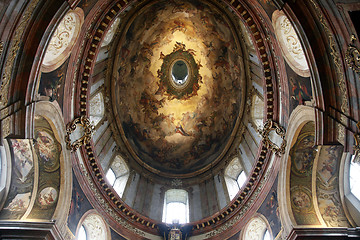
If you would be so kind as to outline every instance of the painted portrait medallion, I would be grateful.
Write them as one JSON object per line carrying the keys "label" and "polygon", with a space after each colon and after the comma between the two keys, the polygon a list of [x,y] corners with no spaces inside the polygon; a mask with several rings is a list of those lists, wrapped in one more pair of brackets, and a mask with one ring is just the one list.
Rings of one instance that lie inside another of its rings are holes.
{"label": "painted portrait medallion", "polygon": [[51,172],[57,170],[60,164],[60,159],[61,147],[60,143],[56,140],[53,134],[49,129],[45,128],[39,128],[39,127],[35,129],[35,143],[34,145],[36,150],[38,154],[39,159],[44,165],[44,167],[46,171]]}
{"label": "painted portrait medallion", "polygon": [[293,210],[300,212],[308,212],[312,210],[312,208],[311,191],[305,187],[303,186],[295,186],[290,190],[291,192],[291,197],[290,195],[291,201],[291,203]]}
{"label": "painted portrait medallion", "polygon": [[47,207],[52,205],[56,202],[58,195],[58,193],[56,189],[52,187],[45,187],[47,188],[43,188],[38,195],[37,200],[39,205],[43,207]]}
{"label": "painted portrait medallion", "polygon": [[311,175],[312,172],[313,162],[317,152],[315,145],[314,147],[315,141],[314,133],[310,132],[305,132],[298,137],[296,142],[292,148],[291,148],[289,156],[290,156],[292,164],[291,167],[292,171],[299,176],[307,176]]}

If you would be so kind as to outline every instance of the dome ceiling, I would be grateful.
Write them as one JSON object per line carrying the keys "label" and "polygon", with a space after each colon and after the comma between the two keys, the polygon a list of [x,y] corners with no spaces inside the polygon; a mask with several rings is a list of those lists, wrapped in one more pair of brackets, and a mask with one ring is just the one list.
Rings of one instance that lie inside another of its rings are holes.
{"label": "dome ceiling", "polygon": [[197,1],[162,1],[132,9],[134,14],[127,14],[126,24],[123,23],[118,31],[118,36],[112,45],[113,61],[109,64],[108,91],[111,106],[110,117],[114,117],[113,128],[119,146],[123,146],[140,164],[153,172],[178,176],[204,171],[223,156],[231,144],[238,127],[244,109],[246,86],[243,50],[236,33],[241,28],[235,25],[225,14],[220,14],[218,6]]}

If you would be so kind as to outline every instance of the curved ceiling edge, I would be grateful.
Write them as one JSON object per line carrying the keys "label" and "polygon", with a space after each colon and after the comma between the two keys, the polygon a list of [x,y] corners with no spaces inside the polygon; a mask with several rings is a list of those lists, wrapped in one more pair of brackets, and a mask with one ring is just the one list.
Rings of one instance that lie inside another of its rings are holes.
{"label": "curved ceiling edge", "polygon": [[[112,214],[114,211],[118,214],[130,224],[145,230],[151,233],[155,233],[158,222],[149,219],[130,208],[121,200],[110,186],[108,186],[104,176],[104,172],[98,167],[98,163],[95,157],[92,144],[88,144],[84,147],[82,147],[81,152],[90,175],[88,180],[93,183],[100,192],[103,197],[110,205]],[[88,36],[85,49],[88,49],[83,68],[79,69],[78,76],[78,81],[80,84],[79,93],[77,97],[78,106],[76,106],[79,111],[80,115],[88,115],[87,107],[89,95],[88,87],[89,83],[89,79],[93,70],[94,62],[96,58],[97,51],[109,23],[116,17],[118,13],[124,10],[125,3],[121,1],[113,3],[108,12],[103,15],[103,18],[98,20],[97,29],[94,30],[92,35]],[[257,21],[253,19],[254,14],[237,1],[232,1],[230,4],[240,18],[244,21],[254,37],[256,44],[256,48],[259,54],[264,71],[266,86],[266,119],[274,119],[274,113],[274,87],[273,82],[277,82],[273,79],[275,66],[272,66],[271,55],[268,50],[269,48],[266,39],[261,31],[261,26]],[[222,224],[242,209],[243,205],[246,201],[254,193],[254,187],[262,178],[265,170],[264,167],[270,155],[268,149],[262,145],[259,157],[251,175],[243,191],[239,193],[231,203],[219,213],[204,221],[200,221],[194,225],[190,223],[194,229],[200,229],[199,233],[208,231],[214,227]],[[103,202],[100,198],[97,201]],[[83,173],[87,173],[86,169]]]}

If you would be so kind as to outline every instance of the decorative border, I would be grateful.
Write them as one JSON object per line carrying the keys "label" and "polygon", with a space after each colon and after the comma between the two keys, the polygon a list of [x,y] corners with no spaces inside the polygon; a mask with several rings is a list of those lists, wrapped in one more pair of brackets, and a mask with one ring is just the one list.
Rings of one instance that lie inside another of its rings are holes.
{"label": "decorative border", "polygon": [[[354,148],[354,156],[355,154],[354,162],[359,163],[360,165],[360,134],[358,133],[359,134],[354,134],[355,143]],[[359,131],[360,131],[360,120],[356,125]]]}
{"label": "decorative border", "polygon": [[345,54],[345,59],[351,69],[355,71],[356,73],[360,74],[360,61],[359,63],[360,52],[358,48],[357,48],[353,45],[357,39],[356,39],[355,35],[352,35],[351,38],[351,42],[348,46],[347,50]]}
{"label": "decorative border", "polygon": [[25,11],[18,26],[16,28],[13,40],[10,44],[10,50],[8,55],[7,53],[8,58],[6,59],[6,63],[4,68],[4,72],[2,76],[1,82],[0,97],[0,108],[5,107],[8,103],[8,97],[9,85],[11,77],[12,69],[14,66],[15,60],[21,47],[23,38],[22,39],[22,35],[33,12],[40,0],[34,0],[30,2]]}
{"label": "decorative border", "polygon": [[343,114],[349,115],[349,105],[347,95],[347,91],[344,72],[343,70],[343,66],[341,62],[341,58],[340,54],[337,50],[337,46],[335,38],[330,28],[329,27],[324,15],[318,4],[313,0],[309,0],[312,4],[319,18],[319,20],[322,26],[328,37],[330,47],[331,51],[330,55],[333,57],[333,63],[335,64],[336,68],[336,72],[338,76],[339,80],[339,88],[341,92],[341,110],[345,113]]}

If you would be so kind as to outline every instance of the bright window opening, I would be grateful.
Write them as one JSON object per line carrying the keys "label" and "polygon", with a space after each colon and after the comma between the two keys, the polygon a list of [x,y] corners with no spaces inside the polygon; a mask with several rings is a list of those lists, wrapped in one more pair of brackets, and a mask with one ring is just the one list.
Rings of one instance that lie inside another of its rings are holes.
{"label": "bright window opening", "polygon": [[166,190],[165,197],[163,213],[163,219],[162,221],[166,223],[179,223],[181,224],[190,222],[189,221],[189,212],[188,199],[188,195],[187,191],[180,189],[171,189],[167,191]]}
{"label": "bright window opening", "polygon": [[87,240],[86,230],[85,229],[83,225],[81,225],[81,226],[78,233],[78,238],[76,239],[81,240]]}
{"label": "bright window opening", "polygon": [[113,161],[106,175],[106,177],[109,182],[114,189],[120,197],[122,197],[124,193],[126,186],[130,173],[129,168],[128,168],[126,163],[125,162],[120,156],[116,156]]}
{"label": "bright window opening", "polygon": [[224,176],[228,191],[230,200],[232,200],[236,195],[241,188],[243,186],[247,179],[246,173],[244,171],[239,159],[238,158],[234,158],[230,163],[225,170],[225,172]]}
{"label": "bright window opening", "polygon": [[105,111],[103,96],[104,95],[100,92],[90,99],[90,122],[95,126],[101,121],[104,115]]}
{"label": "bright window opening", "polygon": [[112,186],[114,185],[116,178],[114,171],[110,168],[107,173],[106,176],[107,179],[111,185]]}
{"label": "bright window opening", "polygon": [[352,158],[350,165],[350,190],[353,195],[359,200],[360,200],[360,177],[359,179],[360,171],[360,163],[354,163]]}
{"label": "bright window opening", "polygon": [[242,171],[239,175],[237,179],[237,181],[239,189],[241,189],[242,185],[243,186],[247,179],[246,175],[244,171]]}
{"label": "bright window opening", "polygon": [[268,230],[266,230],[264,235],[263,240],[271,240],[271,238],[270,234]]}

